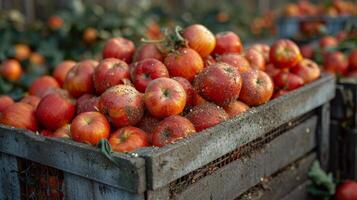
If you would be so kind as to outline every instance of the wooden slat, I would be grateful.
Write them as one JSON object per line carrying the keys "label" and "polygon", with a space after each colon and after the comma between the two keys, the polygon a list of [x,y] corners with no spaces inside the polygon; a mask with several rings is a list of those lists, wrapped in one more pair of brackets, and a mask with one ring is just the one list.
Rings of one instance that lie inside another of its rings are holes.
{"label": "wooden slat", "polygon": [[103,184],[75,175],[70,174],[65,172],[64,177],[64,184],[65,190],[64,188],[65,199],[72,200],[130,200],[145,200],[144,194],[137,194],[131,193],[127,191],[116,188],[111,187],[107,185]]}
{"label": "wooden slat", "polygon": [[315,116],[309,119],[278,137],[269,143],[263,148],[252,153],[219,169],[214,173],[199,180],[180,193],[175,195],[175,199],[180,200],[193,199],[197,200],[214,199],[234,199],[250,188],[259,183],[262,177],[269,176],[298,159],[309,152],[316,147],[315,137],[315,133],[317,121],[317,117]]}
{"label": "wooden slat", "polygon": [[261,106],[253,108],[234,119],[225,122],[212,128],[208,129],[176,143],[159,149],[153,149],[139,152],[141,156],[145,157],[147,168],[148,188],[154,190],[164,186],[196,169],[249,142],[303,114],[308,112],[327,102],[334,96],[335,88],[335,78],[330,75],[326,75],[318,80],[310,84]]}
{"label": "wooden slat", "polygon": [[280,199],[288,193],[293,190],[297,187],[305,182],[308,178],[308,172],[313,162],[316,158],[316,153],[312,153],[307,156],[299,160],[282,171],[272,177],[267,181],[262,182],[257,186],[250,189],[237,199],[235,200],[276,200]]}
{"label": "wooden slat", "polygon": [[16,157],[5,154],[0,152],[0,199],[3,200],[9,200],[20,199],[20,184],[18,174],[18,170],[17,161]]}
{"label": "wooden slat", "polygon": [[115,187],[133,192],[141,193],[145,191],[145,167],[143,159],[135,157],[133,158],[125,154],[115,154],[115,158],[119,161],[115,164],[105,157],[97,148],[84,144],[79,143],[69,140],[54,138],[46,138],[42,136],[36,135],[32,132],[24,130],[5,127],[0,125],[0,152],[2,152],[22,158],[34,161],[44,165],[52,167],[93,180],[110,185]]}
{"label": "wooden slat", "polygon": [[316,133],[318,144],[318,158],[320,162],[323,169],[328,170],[329,166],[329,162],[330,144],[330,105],[331,104],[327,103],[318,108],[319,119],[317,131],[317,135]]}
{"label": "wooden slat", "polygon": [[293,190],[291,192],[281,199],[282,200],[312,200],[312,198],[308,195],[306,187],[309,185],[309,181],[306,181],[306,182],[302,184]]}

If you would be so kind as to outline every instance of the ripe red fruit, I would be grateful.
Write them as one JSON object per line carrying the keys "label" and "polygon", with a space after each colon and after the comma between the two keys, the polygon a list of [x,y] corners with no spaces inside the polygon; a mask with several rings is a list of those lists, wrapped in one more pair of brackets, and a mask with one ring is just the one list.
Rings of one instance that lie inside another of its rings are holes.
{"label": "ripe red fruit", "polygon": [[250,107],[246,104],[242,102],[237,100],[238,101],[234,101],[229,104],[228,105],[224,107],[225,112],[226,111],[230,118],[233,118],[238,115],[248,110],[249,108]]}
{"label": "ripe red fruit", "polygon": [[194,125],[186,118],[181,116],[175,115],[166,118],[159,123],[154,129],[152,133],[152,142],[154,146],[156,146],[161,147],[174,142],[178,140],[186,137],[196,132]]}
{"label": "ripe red fruit", "polygon": [[37,121],[35,116],[35,112],[34,108],[30,105],[25,103],[19,102],[13,104],[9,106],[4,110],[0,113],[0,124],[2,124],[10,126],[17,128],[22,128],[27,129],[32,131],[36,131],[38,127],[37,126]]}
{"label": "ripe red fruit", "polygon": [[134,125],[139,122],[144,113],[144,109],[142,97],[143,95],[137,91],[134,87],[127,85],[117,85],[110,88],[103,93],[100,97],[98,107],[101,113],[105,114],[108,119],[114,126],[119,127]]}
{"label": "ripe red fruit", "polygon": [[54,73],[53,71],[53,76],[57,81],[60,85],[61,86],[63,86],[67,73],[75,66],[76,62],[75,62],[71,60],[67,60],[58,64],[55,68]]}
{"label": "ripe red fruit", "polygon": [[338,186],[337,189],[335,196],[335,199],[338,200],[356,200],[357,198],[357,182],[351,181],[352,180],[348,180]]}
{"label": "ripe red fruit", "polygon": [[291,68],[295,66],[302,58],[299,48],[293,41],[285,39],[281,39],[277,41],[271,46],[271,48],[269,54],[270,58],[270,60],[274,65],[275,67],[280,68]]}
{"label": "ripe red fruit", "polygon": [[272,64],[271,63],[267,65],[266,68],[265,72],[272,78],[274,78],[281,70],[277,68]]}
{"label": "ripe red fruit", "polygon": [[348,72],[348,61],[345,55],[341,52],[329,52],[324,55],[324,62],[323,64],[325,71],[332,73],[343,75],[346,75]]}
{"label": "ripe red fruit", "polygon": [[74,118],[72,123],[70,127],[70,130],[72,139],[76,141],[85,143],[95,145],[102,139],[108,138],[110,134],[110,125],[105,116],[102,114],[98,112],[86,112],[80,114]]}
{"label": "ripe red fruit", "polygon": [[185,90],[186,94],[186,105],[193,105],[193,100],[194,94],[195,92],[193,87],[190,82],[186,79],[181,77],[173,77],[172,79],[180,83],[184,90]]}
{"label": "ripe red fruit", "polygon": [[357,77],[357,70],[356,70],[349,72],[348,76],[351,77]]}
{"label": "ripe red fruit", "polygon": [[57,129],[70,122],[72,119],[74,115],[75,111],[75,105],[72,101],[72,100],[59,93],[51,93],[53,94],[49,94],[42,98],[36,110],[36,117],[38,121],[41,125],[47,129],[52,131]]}
{"label": "ripe red fruit", "polygon": [[325,50],[337,47],[338,43],[337,39],[335,37],[331,36],[326,36],[322,38],[321,38],[319,42],[319,46],[322,51],[326,51]]}
{"label": "ripe red fruit", "polygon": [[277,74],[274,78],[274,83],[276,88],[290,91],[298,88],[304,85],[304,80],[298,76],[292,73],[288,72],[281,71],[281,72]]}
{"label": "ripe red fruit", "polygon": [[45,75],[47,76],[42,76],[36,79],[31,85],[29,89],[29,94],[37,96],[41,98],[44,97],[44,96],[46,92],[49,88],[59,88],[60,86],[58,82],[53,77],[49,76]]}
{"label": "ripe red fruit", "polygon": [[164,61],[165,64],[171,76],[180,76],[184,78],[185,78],[191,82],[195,76],[197,74],[202,71],[203,67],[204,69],[204,64],[202,59],[198,53],[192,49],[188,48],[182,48],[172,53],[168,54]]}
{"label": "ripe red fruit", "polygon": [[226,113],[224,109],[212,103],[204,103],[194,107],[186,116],[192,123],[194,126],[197,132],[199,132],[203,130],[214,126],[220,123],[229,119],[229,115]]}
{"label": "ripe red fruit", "polygon": [[314,54],[314,50],[312,46],[313,45],[308,44],[306,45],[304,45],[300,47],[300,50],[303,57],[306,58],[312,59],[312,58]]}
{"label": "ripe red fruit", "polygon": [[62,18],[59,16],[53,15],[55,16],[51,16],[48,20],[48,24],[51,29],[55,30],[61,28],[64,22]]}
{"label": "ripe red fruit", "polygon": [[157,45],[155,44],[143,44],[143,45],[139,47],[136,51],[134,55],[134,60],[135,62],[149,58],[151,58],[161,61],[165,60],[163,55],[160,51]]}
{"label": "ripe red fruit", "polygon": [[11,81],[15,81],[20,79],[22,74],[22,69],[20,64],[17,60],[11,59],[4,61],[0,66],[0,75],[5,78]]}
{"label": "ripe red fruit", "polygon": [[352,70],[357,70],[357,49],[356,49],[352,51],[349,56],[349,68]]}
{"label": "ripe red fruit", "polygon": [[209,102],[206,100],[198,94],[198,92],[194,90],[192,105],[195,106],[205,103]]}
{"label": "ripe red fruit", "polygon": [[265,71],[265,60],[263,54],[258,51],[254,49],[250,48],[245,53],[245,57],[248,61],[250,63],[250,67],[253,69],[258,69],[264,71]]}
{"label": "ripe red fruit", "polygon": [[213,54],[218,54],[235,53],[240,53],[243,49],[243,47],[240,39],[239,36],[232,32],[222,32],[217,34],[216,33],[215,39],[216,37],[216,46],[213,52]]}
{"label": "ripe red fruit", "polygon": [[14,102],[12,98],[9,96],[4,95],[0,96],[0,113],[4,110],[9,106],[13,104],[14,104]]}
{"label": "ripe red fruit", "polygon": [[218,63],[210,66],[206,68],[195,78],[194,83],[194,87],[199,94],[204,98],[217,104],[222,106],[227,104],[237,99],[239,96],[242,85],[242,80],[240,75],[237,69],[227,64],[223,63]]}
{"label": "ripe red fruit", "polygon": [[139,92],[145,92],[145,90],[150,81],[162,77],[169,77],[169,73],[166,67],[163,63],[158,60],[150,58],[133,63],[131,66],[132,69],[131,74],[131,80],[132,80],[135,87]]}
{"label": "ripe red fruit", "polygon": [[320,70],[317,64],[313,61],[309,59],[303,59],[293,68],[291,69],[291,73],[295,74],[302,78],[304,81],[304,83],[309,83],[319,78],[320,74]]}
{"label": "ripe red fruit", "polygon": [[130,152],[142,147],[145,147],[149,145],[147,135],[144,131],[138,128],[130,126],[126,127],[124,127],[114,132],[111,136],[109,140],[109,142],[115,152]]}
{"label": "ripe red fruit", "polygon": [[71,138],[71,135],[70,126],[71,125],[67,124],[62,127],[56,130],[52,135],[52,137],[61,138],[69,138],[67,139]]}
{"label": "ripe red fruit", "polygon": [[220,56],[217,57],[217,61],[221,62],[226,63],[236,68],[241,73],[243,73],[247,71],[251,70],[250,65],[247,59],[243,56],[239,54],[235,53],[227,53],[229,54],[224,54]]}
{"label": "ripe red fruit", "polygon": [[135,126],[141,129],[146,132],[148,139],[148,141],[151,145],[152,141],[152,132],[155,127],[159,124],[160,120],[152,116],[150,113],[146,112],[145,112],[144,116],[141,119]]}
{"label": "ripe red fruit", "polygon": [[40,133],[41,136],[49,137],[53,137],[53,132],[48,130],[44,130],[40,131]]}
{"label": "ripe red fruit", "polygon": [[76,105],[76,113],[78,114],[86,112],[97,111],[98,111],[99,97],[94,96],[89,94],[84,94],[86,95],[83,95],[77,100]]}
{"label": "ripe red fruit", "polygon": [[106,90],[111,87],[119,84],[123,84],[125,79],[129,79],[130,77],[129,70],[129,66],[124,61],[114,58],[109,58],[102,60],[99,64],[95,69],[93,76],[93,80],[95,89],[97,94],[101,94]]}
{"label": "ripe red fruit", "polygon": [[265,103],[269,101],[273,94],[274,89],[274,85],[273,82],[269,76],[265,72],[258,70],[251,70],[251,71],[243,73],[242,76],[243,84],[239,98],[239,99],[245,103],[250,106],[257,106]]}
{"label": "ripe red fruit", "polygon": [[204,63],[204,67],[207,67],[212,64],[216,63],[216,61],[213,56],[209,55],[207,56],[203,58],[202,58]]}
{"label": "ripe red fruit", "polygon": [[108,58],[116,58],[125,61],[126,63],[130,63],[134,54],[135,50],[135,46],[133,42],[125,38],[117,37],[118,38],[114,38],[110,39],[106,42],[102,53],[103,59]]}
{"label": "ripe red fruit", "polygon": [[205,57],[209,55],[214,49],[216,45],[216,41],[215,37],[205,26],[198,24],[194,24],[189,26],[184,29],[182,35],[185,39],[187,42],[189,47],[193,49],[198,53],[199,53],[201,57]]}
{"label": "ripe red fruit", "polygon": [[179,82],[169,78],[159,78],[150,82],[145,92],[144,99],[145,104],[148,111],[155,117],[161,118],[166,117],[172,115],[176,115],[182,112],[185,107],[187,98],[186,92]]}
{"label": "ripe red fruit", "polygon": [[269,63],[270,62],[269,55],[270,50],[270,46],[265,44],[255,44],[251,46],[250,49],[254,49],[261,53],[263,55],[265,62],[265,63]]}
{"label": "ripe red fruit", "polygon": [[32,106],[33,106],[34,109],[36,109],[41,99],[39,97],[32,95],[28,95],[30,96],[25,96],[24,98],[19,101],[25,103],[26,103]]}
{"label": "ripe red fruit", "polygon": [[94,92],[93,74],[97,65],[98,65],[98,62],[93,60],[85,60],[76,64],[68,73],[65,80],[64,85],[63,87],[74,97],[79,97],[86,93],[91,94],[95,93]]}
{"label": "ripe red fruit", "polygon": [[286,90],[279,90],[277,91],[273,94],[272,100],[273,99],[274,99],[284,95],[288,93],[290,91]]}

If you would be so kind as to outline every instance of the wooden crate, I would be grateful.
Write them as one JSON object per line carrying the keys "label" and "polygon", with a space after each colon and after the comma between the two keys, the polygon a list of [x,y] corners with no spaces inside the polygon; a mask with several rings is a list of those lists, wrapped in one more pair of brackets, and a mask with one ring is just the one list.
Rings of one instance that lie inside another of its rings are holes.
{"label": "wooden crate", "polygon": [[19,159],[34,162],[57,169],[63,176],[63,194],[66,199],[168,199],[235,199],[251,188],[259,184],[261,177],[268,177],[280,171],[295,162],[302,159],[319,159],[324,167],[328,167],[329,157],[329,100],[334,97],[335,85],[335,80],[333,76],[325,75],[318,80],[299,89],[256,108],[252,108],[247,112],[236,118],[162,148],[146,148],[130,154],[114,154],[115,158],[119,161],[118,165],[111,162],[94,147],[67,140],[39,136],[27,131],[0,126],[0,199],[21,199],[21,190],[19,177]]}

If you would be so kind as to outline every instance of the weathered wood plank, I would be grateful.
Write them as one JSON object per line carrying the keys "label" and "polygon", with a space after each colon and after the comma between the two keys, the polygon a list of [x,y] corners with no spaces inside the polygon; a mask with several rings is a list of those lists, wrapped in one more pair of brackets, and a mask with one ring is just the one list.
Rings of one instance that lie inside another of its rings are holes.
{"label": "weathered wood plank", "polygon": [[308,195],[307,190],[307,186],[309,185],[309,181],[306,181],[306,182],[302,184],[293,190],[291,192],[281,199],[282,200],[308,200],[313,199]]}
{"label": "weathered wood plank", "polygon": [[137,194],[131,193],[127,191],[116,188],[111,187],[107,185],[100,183],[75,175],[68,173],[64,174],[65,199],[72,200],[81,200],[85,199],[86,200],[145,200],[144,194]]}
{"label": "weathered wood plank", "polygon": [[317,135],[318,149],[317,147],[318,154],[318,158],[320,162],[323,169],[328,170],[329,166],[329,162],[330,144],[330,105],[329,103],[325,103],[325,104],[318,108],[319,119],[318,124],[317,132],[316,137]]}
{"label": "weathered wood plank", "polygon": [[313,162],[316,158],[316,153],[312,153],[307,156],[299,160],[295,163],[277,174],[267,181],[262,181],[259,185],[254,187],[250,189],[238,198],[236,200],[276,200],[280,199],[284,196],[290,191],[302,184],[308,179],[308,172]]}
{"label": "weathered wood plank", "polygon": [[276,138],[264,147],[250,154],[219,169],[214,173],[199,180],[180,193],[174,195],[175,199],[180,200],[193,199],[197,200],[214,199],[234,199],[250,188],[259,183],[262,177],[269,176],[298,159],[309,152],[316,147],[315,134],[317,122],[317,117],[313,115],[313,117]]}
{"label": "weathered wood plank", "polygon": [[86,144],[79,143],[69,140],[54,138],[46,138],[25,130],[6,127],[0,125],[0,152],[2,152],[37,162],[44,165],[52,167],[93,180],[126,190],[139,193],[144,192],[146,187],[145,178],[145,169],[144,160],[141,158],[133,158],[125,154],[115,154],[115,157],[118,161],[117,165],[104,156],[98,149]]}
{"label": "weathered wood plank", "polygon": [[170,195],[169,186],[165,186],[163,187],[158,189],[154,191],[150,190],[147,191],[147,199],[145,200],[166,200],[170,199]]}
{"label": "weathered wood plank", "polygon": [[148,177],[147,184],[149,189],[156,189],[164,186],[176,179],[183,176],[196,169],[249,142],[303,114],[308,112],[327,102],[334,96],[335,88],[335,78],[330,75],[326,75],[318,80],[286,95],[271,101],[264,105],[251,109],[238,117],[206,130],[189,138],[180,141],[174,144],[158,149],[151,149],[150,151],[140,152],[141,156],[145,157]]}
{"label": "weathered wood plank", "polygon": [[16,157],[5,154],[0,152],[0,199],[3,200],[9,200],[20,199],[21,195],[20,184],[18,174],[18,168],[17,161]]}

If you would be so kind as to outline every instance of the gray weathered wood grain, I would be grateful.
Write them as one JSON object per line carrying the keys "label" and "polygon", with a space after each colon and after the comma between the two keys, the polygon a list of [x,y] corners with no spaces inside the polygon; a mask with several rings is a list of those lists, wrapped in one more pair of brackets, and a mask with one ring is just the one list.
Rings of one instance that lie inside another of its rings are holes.
{"label": "gray weathered wood grain", "polygon": [[93,180],[133,192],[141,193],[145,191],[145,169],[144,160],[141,158],[131,158],[130,156],[123,154],[115,154],[115,158],[119,161],[116,165],[107,158],[96,148],[85,144],[79,143],[69,140],[54,138],[46,138],[42,136],[36,135],[32,132],[20,129],[11,128],[0,125],[0,151],[8,154],[37,162],[44,165],[52,167]]}
{"label": "gray weathered wood grain", "polygon": [[3,200],[9,200],[20,199],[21,195],[19,178],[18,175],[18,170],[17,161],[16,157],[5,154],[0,152],[0,199]]}
{"label": "gray weathered wood grain", "polygon": [[261,182],[259,187],[255,187],[251,189],[235,200],[278,200],[297,187],[305,182],[308,178],[308,172],[313,162],[316,158],[316,153],[312,153],[301,159],[283,171],[278,173],[266,182]]}
{"label": "gray weathered wood grain", "polygon": [[309,181],[306,181],[306,182],[302,184],[296,188],[280,200],[308,200],[313,199],[308,195],[307,190],[307,186],[309,185]]}
{"label": "gray weathered wood grain", "polygon": [[116,188],[111,187],[107,185],[100,183],[75,175],[68,173],[64,173],[64,192],[66,200],[124,200],[145,200],[144,193],[139,194],[131,193],[127,191]]}
{"label": "gray weathered wood grain", "polygon": [[148,151],[140,152],[141,156],[145,157],[147,169],[148,184],[148,188],[154,190],[164,186],[176,179],[181,177],[198,168],[245,144],[282,125],[297,117],[322,105],[333,98],[335,90],[335,78],[330,75],[326,75],[318,80],[299,89],[256,108],[252,108],[247,112],[233,119],[194,135],[192,137],[181,140],[174,144],[158,149],[152,149]]}
{"label": "gray weathered wood grain", "polygon": [[328,170],[329,166],[330,140],[330,105],[329,103],[325,103],[325,104],[318,108],[319,119],[317,131],[316,137],[317,135],[318,146],[317,151],[318,149],[318,158],[320,162],[323,169]]}
{"label": "gray weathered wood grain", "polygon": [[250,154],[219,169],[212,174],[203,178],[192,184],[182,192],[174,195],[174,199],[183,200],[193,199],[197,200],[214,199],[218,200],[223,199],[234,199],[250,188],[259,183],[262,177],[269,176],[279,170],[305,155],[316,147],[315,134],[317,122],[317,117],[315,116],[309,119],[278,137],[260,149]]}

